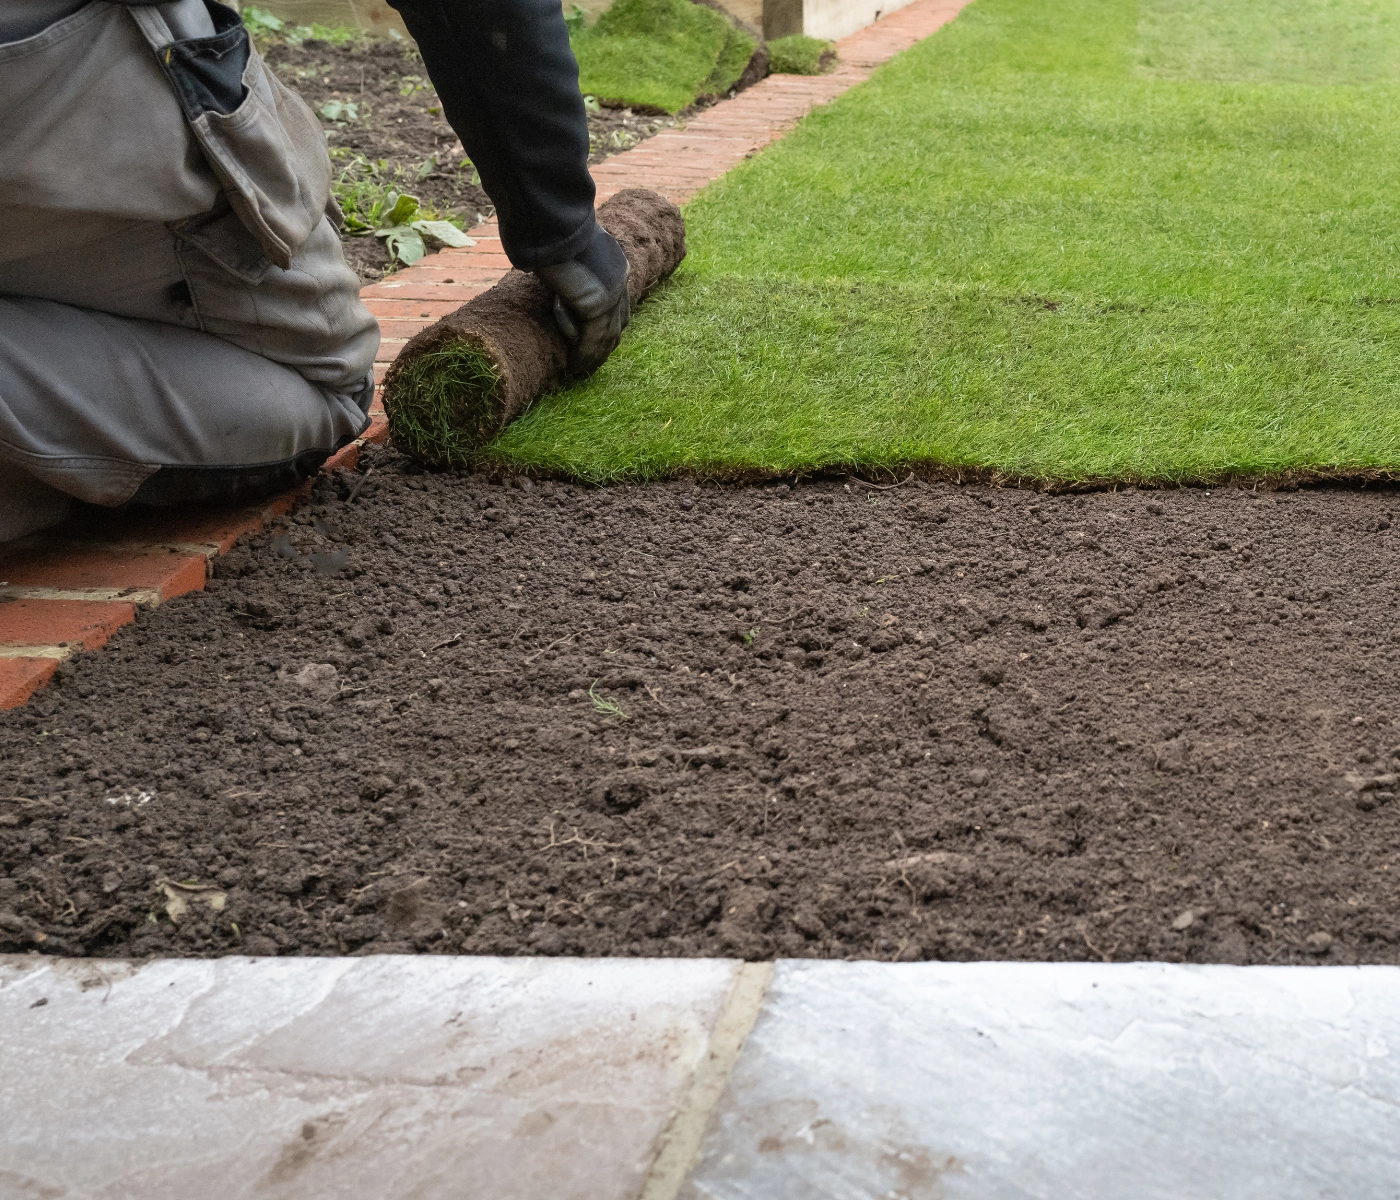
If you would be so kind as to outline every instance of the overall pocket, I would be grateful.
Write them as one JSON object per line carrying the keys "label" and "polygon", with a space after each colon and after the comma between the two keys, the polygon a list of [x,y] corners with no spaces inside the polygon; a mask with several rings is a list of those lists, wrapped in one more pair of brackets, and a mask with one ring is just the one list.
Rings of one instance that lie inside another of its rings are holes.
{"label": "overall pocket", "polygon": [[216,30],[212,37],[176,41],[156,9],[139,7],[128,10],[156,54],[207,162],[221,183],[234,210],[272,263],[285,269],[323,217],[331,211],[330,164],[321,124],[308,106],[271,74],[253,49],[238,13],[214,0],[205,0]]}

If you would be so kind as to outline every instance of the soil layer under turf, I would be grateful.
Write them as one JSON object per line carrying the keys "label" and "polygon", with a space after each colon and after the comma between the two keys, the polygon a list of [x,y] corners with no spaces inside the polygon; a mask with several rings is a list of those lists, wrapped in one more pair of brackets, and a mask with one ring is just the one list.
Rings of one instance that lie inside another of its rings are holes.
{"label": "soil layer under turf", "polygon": [[887,490],[846,478],[754,489],[676,482],[639,489],[424,474],[388,450],[370,450],[360,473],[322,477],[305,511],[219,560],[209,589],[146,614],[101,653],[75,659],[29,707],[0,715],[0,949],[100,955],[389,952],[1163,960],[1243,963],[1400,962],[1397,658],[1400,500],[1393,492],[1139,492],[1051,495],[914,481]]}

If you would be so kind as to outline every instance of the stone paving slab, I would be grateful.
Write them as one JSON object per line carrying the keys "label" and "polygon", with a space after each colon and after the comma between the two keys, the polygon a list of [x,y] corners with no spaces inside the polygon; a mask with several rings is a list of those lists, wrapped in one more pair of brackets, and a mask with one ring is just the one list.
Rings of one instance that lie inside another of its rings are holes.
{"label": "stone paving slab", "polygon": [[1400,968],[1246,968],[1124,964],[921,964],[408,957],[114,961],[0,956],[0,1200],[228,1197],[452,1198],[606,1200],[1392,1200],[1400,1196]]}
{"label": "stone paving slab", "polygon": [[680,1195],[691,1200],[858,1200],[1322,1200],[1392,1200],[1400,1195],[1400,968],[1247,968],[1153,964],[884,964],[781,961],[703,1145],[702,1157]]}
{"label": "stone paving slab", "polygon": [[0,961],[0,1200],[63,1197],[69,1200],[195,1200],[200,1197],[477,1198],[484,1200],[609,1200],[637,1196],[672,1114],[682,1104],[741,965],[717,960],[480,959],[433,956],[302,959],[157,960],[144,964],[13,956]]}

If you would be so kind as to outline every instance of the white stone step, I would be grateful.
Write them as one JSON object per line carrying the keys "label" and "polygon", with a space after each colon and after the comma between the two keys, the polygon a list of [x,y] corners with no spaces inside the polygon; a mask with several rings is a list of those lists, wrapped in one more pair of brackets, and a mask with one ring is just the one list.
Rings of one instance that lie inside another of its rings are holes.
{"label": "white stone step", "polygon": [[1026,1200],[1389,1200],[1400,1196],[1400,968],[1247,968],[1153,964],[883,964],[782,961],[682,1196],[712,1198]]}
{"label": "white stone step", "polygon": [[1253,968],[1067,964],[905,964],[413,957],[123,962],[0,956],[0,1199],[255,1197],[516,1200],[965,1200],[1318,1200],[1400,1199],[1400,968]]}
{"label": "white stone step", "polygon": [[383,956],[362,958],[167,960],[138,965],[96,960],[0,959],[0,1199],[231,1200],[236,1197],[533,1200],[637,1196],[663,1130],[685,1097],[739,965],[717,960],[590,960]]}

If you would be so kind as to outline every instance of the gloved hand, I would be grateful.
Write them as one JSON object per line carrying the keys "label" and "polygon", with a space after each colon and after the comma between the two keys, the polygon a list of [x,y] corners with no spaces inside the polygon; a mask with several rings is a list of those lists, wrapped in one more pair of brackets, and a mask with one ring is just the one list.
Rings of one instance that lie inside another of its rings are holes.
{"label": "gloved hand", "polygon": [[599,225],[586,248],[572,259],[561,264],[538,268],[535,272],[555,294],[554,315],[559,328],[570,344],[569,371],[580,378],[593,374],[606,360],[619,343],[621,333],[630,320],[630,301],[627,284],[630,265],[619,243]]}

